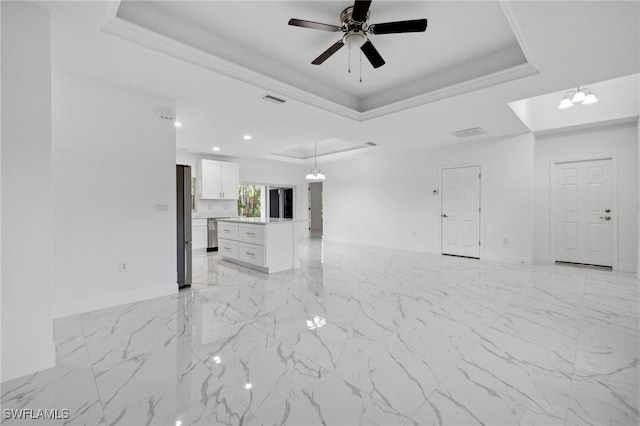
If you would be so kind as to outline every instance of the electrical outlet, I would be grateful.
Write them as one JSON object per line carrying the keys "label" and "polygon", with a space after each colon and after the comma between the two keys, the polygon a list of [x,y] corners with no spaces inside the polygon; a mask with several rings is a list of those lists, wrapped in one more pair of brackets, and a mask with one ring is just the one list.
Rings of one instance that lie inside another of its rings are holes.
{"label": "electrical outlet", "polygon": [[119,261],[119,271],[122,272],[128,272],[128,264],[125,262],[121,261],[120,263]]}

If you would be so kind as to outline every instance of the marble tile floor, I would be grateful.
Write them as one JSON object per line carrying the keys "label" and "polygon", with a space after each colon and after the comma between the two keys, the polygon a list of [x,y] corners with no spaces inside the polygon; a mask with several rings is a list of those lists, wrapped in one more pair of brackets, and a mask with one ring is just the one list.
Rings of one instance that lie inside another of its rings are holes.
{"label": "marble tile floor", "polygon": [[[639,281],[629,274],[551,265],[519,266],[403,251],[384,250],[311,239],[303,248],[303,263],[301,269],[268,275],[222,261],[215,253],[194,256],[194,286],[177,294],[59,319],[53,325],[58,360],[54,368],[1,384],[1,408],[67,408],[71,417],[56,424],[119,425],[315,425],[639,425]],[[30,424],[26,421],[3,420],[3,424]]]}

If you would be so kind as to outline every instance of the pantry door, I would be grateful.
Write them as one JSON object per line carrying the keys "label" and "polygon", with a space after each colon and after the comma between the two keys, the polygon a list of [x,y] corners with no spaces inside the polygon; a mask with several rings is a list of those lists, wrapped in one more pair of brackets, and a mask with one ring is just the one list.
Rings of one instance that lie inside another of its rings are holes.
{"label": "pantry door", "polygon": [[443,169],[441,173],[441,228],[442,232],[441,245],[442,254],[479,258],[480,254],[480,181],[481,177],[480,166],[463,167]]}
{"label": "pantry door", "polygon": [[552,237],[555,261],[611,267],[613,258],[612,235],[614,219],[612,165],[611,158],[589,161],[565,162],[555,163],[552,181]]}

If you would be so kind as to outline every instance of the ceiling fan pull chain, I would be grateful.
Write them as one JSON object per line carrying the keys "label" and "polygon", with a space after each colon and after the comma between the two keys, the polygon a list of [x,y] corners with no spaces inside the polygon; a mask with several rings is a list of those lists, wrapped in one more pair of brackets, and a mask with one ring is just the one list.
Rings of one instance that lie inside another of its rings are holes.
{"label": "ceiling fan pull chain", "polygon": [[360,69],[359,71],[360,75],[359,82],[362,83],[362,53],[361,50],[359,55],[360,63]]}
{"label": "ceiling fan pull chain", "polygon": [[350,68],[351,63],[350,58],[351,60],[351,44],[348,39],[347,41],[348,49],[348,73],[351,73],[351,66]]}

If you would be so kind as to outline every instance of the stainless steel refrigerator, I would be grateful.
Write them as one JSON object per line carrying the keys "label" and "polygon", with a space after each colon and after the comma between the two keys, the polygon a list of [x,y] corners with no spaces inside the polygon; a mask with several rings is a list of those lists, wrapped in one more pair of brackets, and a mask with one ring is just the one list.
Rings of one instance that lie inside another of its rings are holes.
{"label": "stainless steel refrigerator", "polygon": [[191,190],[191,166],[176,165],[176,181],[177,189],[176,193],[177,217],[177,280],[179,288],[190,286],[192,282],[192,253]]}

